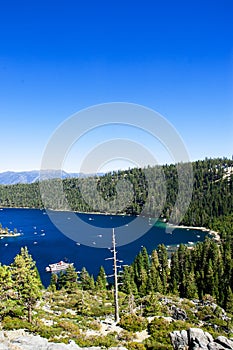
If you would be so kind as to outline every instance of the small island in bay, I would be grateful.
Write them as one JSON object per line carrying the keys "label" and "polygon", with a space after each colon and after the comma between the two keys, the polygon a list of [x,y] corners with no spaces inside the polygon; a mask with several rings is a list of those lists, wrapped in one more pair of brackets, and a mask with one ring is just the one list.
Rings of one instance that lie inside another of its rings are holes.
{"label": "small island in bay", "polygon": [[22,234],[18,232],[16,228],[15,227],[14,231],[10,231],[7,227],[5,228],[3,228],[1,222],[0,225],[0,238],[9,237],[17,237],[21,235]]}

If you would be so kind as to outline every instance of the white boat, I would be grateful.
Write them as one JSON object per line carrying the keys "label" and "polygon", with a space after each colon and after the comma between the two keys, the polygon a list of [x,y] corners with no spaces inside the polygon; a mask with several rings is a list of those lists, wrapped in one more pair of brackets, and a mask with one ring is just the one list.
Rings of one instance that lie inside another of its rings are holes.
{"label": "white boat", "polygon": [[60,262],[52,264],[48,264],[50,265],[46,267],[46,271],[49,272],[56,272],[60,271],[65,270],[70,266],[73,266],[73,263],[67,263],[63,261],[60,261]]}

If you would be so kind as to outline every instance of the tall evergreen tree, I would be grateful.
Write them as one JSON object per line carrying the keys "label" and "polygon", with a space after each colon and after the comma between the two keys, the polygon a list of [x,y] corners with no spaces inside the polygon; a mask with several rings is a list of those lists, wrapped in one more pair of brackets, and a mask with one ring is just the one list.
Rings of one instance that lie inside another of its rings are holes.
{"label": "tall evergreen tree", "polygon": [[179,284],[180,280],[179,275],[179,265],[178,252],[176,251],[172,253],[171,260],[170,277],[170,281],[169,287],[170,291],[174,294],[178,294],[179,288]]}
{"label": "tall evergreen tree", "polygon": [[162,293],[163,289],[161,280],[160,275],[160,267],[158,258],[158,254],[156,250],[153,250],[151,256],[151,261],[149,277],[151,288],[147,287],[147,292],[151,292],[150,291]]}
{"label": "tall evergreen tree", "polygon": [[190,299],[197,298],[198,298],[198,292],[195,280],[195,276],[193,271],[191,271],[186,277],[186,282],[185,284],[186,288],[185,297]]}
{"label": "tall evergreen tree", "polygon": [[106,289],[108,282],[107,284],[106,274],[103,266],[101,266],[99,272],[99,273],[96,280],[96,286],[97,290],[106,290]]}
{"label": "tall evergreen tree", "polygon": [[168,284],[169,266],[168,268],[168,256],[167,251],[165,245],[161,244],[159,244],[157,249],[159,264],[159,268],[161,283],[162,283],[163,293],[165,293],[167,292]]}
{"label": "tall evergreen tree", "polygon": [[226,300],[225,305],[226,311],[233,315],[233,294],[232,290],[230,286],[227,287]]}
{"label": "tall evergreen tree", "polygon": [[17,296],[15,291],[13,288],[13,283],[11,273],[9,266],[1,265],[0,266],[0,317],[3,317],[11,313],[13,313],[16,308],[17,304]]}
{"label": "tall evergreen tree", "polygon": [[122,291],[127,294],[131,294],[136,295],[137,293],[137,287],[134,280],[134,274],[133,267],[131,266],[124,266],[123,273],[121,279],[122,286],[121,284],[120,287],[121,291]]}
{"label": "tall evergreen tree", "polygon": [[38,270],[36,269],[36,265],[28,251],[27,247],[21,248],[21,252],[15,258],[11,266],[12,270],[12,277],[19,302],[27,309],[28,315],[28,322],[32,323],[32,311],[37,301],[41,298],[42,284],[40,279],[38,276]]}
{"label": "tall evergreen tree", "polygon": [[48,288],[49,288],[49,290],[53,291],[53,292],[57,290],[58,286],[58,275],[54,273],[51,274],[50,284]]}
{"label": "tall evergreen tree", "polygon": [[91,277],[85,267],[83,267],[81,271],[80,277],[80,281],[82,289],[85,290],[92,290],[94,289],[93,282],[93,277]]}
{"label": "tall evergreen tree", "polygon": [[78,288],[77,277],[77,273],[75,267],[72,265],[70,265],[66,270],[63,276],[63,283],[64,287],[67,291],[71,293],[72,292]]}

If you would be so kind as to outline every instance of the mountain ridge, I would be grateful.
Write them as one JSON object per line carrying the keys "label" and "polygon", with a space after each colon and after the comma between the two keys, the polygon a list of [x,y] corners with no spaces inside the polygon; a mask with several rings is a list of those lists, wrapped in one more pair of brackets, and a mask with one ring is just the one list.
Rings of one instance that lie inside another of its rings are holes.
{"label": "mountain ridge", "polygon": [[[9,171],[1,172],[0,175],[0,185],[5,185],[24,184],[28,184],[36,182],[40,180],[40,170],[32,170],[30,171]],[[46,170],[46,178],[63,178],[61,179],[70,178],[81,178],[90,177],[95,175],[102,176],[103,174],[104,173],[91,174],[77,173],[73,172],[69,173],[65,171],[55,170]]]}

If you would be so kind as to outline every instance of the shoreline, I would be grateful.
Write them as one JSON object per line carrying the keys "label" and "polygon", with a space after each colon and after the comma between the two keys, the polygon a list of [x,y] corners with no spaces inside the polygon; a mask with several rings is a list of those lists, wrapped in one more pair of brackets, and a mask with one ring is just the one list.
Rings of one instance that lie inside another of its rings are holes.
{"label": "shoreline", "polygon": [[209,229],[205,227],[193,226],[180,225],[176,225],[168,223],[165,224],[171,227],[186,229],[197,230],[205,232],[208,232],[212,237],[215,241],[220,242],[221,239],[218,231],[216,231]]}
{"label": "shoreline", "polygon": [[[2,211],[4,209],[25,209],[44,210],[46,213],[47,209],[48,211],[61,212],[73,212],[78,214],[93,215],[109,215],[116,216],[114,215],[123,216],[135,217],[141,215],[132,215],[124,213],[118,213],[120,214],[112,213],[92,212],[86,212],[67,210],[62,210],[46,208],[40,208],[20,207],[1,207]],[[168,222],[164,221],[163,217],[156,220],[159,221],[164,224],[171,227],[176,228],[186,229],[197,230],[205,232],[208,232],[211,237],[217,242],[220,242],[221,240],[219,233],[219,232],[209,229],[205,227],[196,226],[178,225],[172,224]],[[19,234],[13,235],[9,235],[8,237],[18,236],[22,235],[20,233]],[[8,236],[4,235],[2,235],[6,237]],[[1,233],[0,236],[1,238]]]}
{"label": "shoreline", "polygon": [[17,233],[13,234],[8,233],[4,234],[5,233],[0,233],[0,238],[9,237],[17,237],[21,236],[21,233]]}

